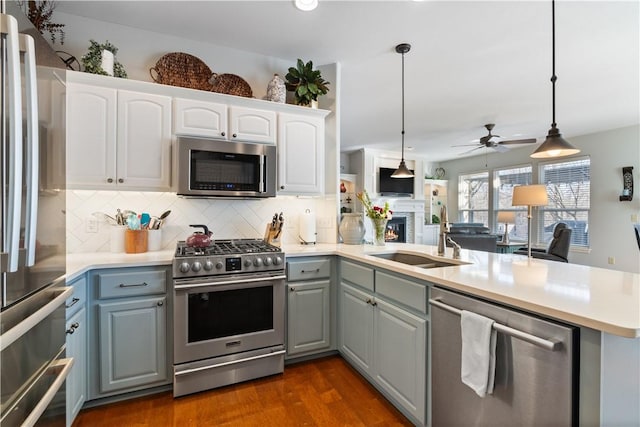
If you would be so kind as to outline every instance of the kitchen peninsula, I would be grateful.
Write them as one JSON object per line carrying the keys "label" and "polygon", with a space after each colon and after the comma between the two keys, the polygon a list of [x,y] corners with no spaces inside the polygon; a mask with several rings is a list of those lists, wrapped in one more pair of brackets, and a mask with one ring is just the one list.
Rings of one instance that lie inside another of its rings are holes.
{"label": "kitchen peninsula", "polygon": [[[637,403],[640,396],[640,275],[573,264],[556,263],[542,260],[528,260],[525,256],[462,250],[462,257],[454,261],[448,248],[444,261],[461,265],[427,269],[381,258],[374,255],[397,252],[429,256],[437,259],[437,247],[411,244],[388,244],[382,247],[367,245],[318,244],[313,246],[287,245],[283,247],[288,260],[309,257],[335,257],[339,260],[370,267],[404,277],[427,287],[438,286],[547,318],[580,327],[580,425],[619,425],[640,423],[640,414]],[[70,281],[93,269],[129,267],[144,265],[170,265],[172,252],[162,252],[123,257],[85,254],[69,256],[68,267]],[[332,278],[333,293],[343,273],[338,268],[336,277]],[[425,300],[418,304],[427,305]]]}

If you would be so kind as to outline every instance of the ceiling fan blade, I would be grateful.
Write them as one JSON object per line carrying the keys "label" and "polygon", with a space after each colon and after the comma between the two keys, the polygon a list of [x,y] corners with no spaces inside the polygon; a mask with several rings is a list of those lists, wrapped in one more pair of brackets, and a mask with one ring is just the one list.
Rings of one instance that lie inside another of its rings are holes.
{"label": "ceiling fan blade", "polygon": [[483,146],[479,146],[475,148],[464,152],[459,154],[459,156],[461,156],[472,152],[482,148],[486,148]]}
{"label": "ceiling fan blade", "polygon": [[505,146],[496,144],[496,145],[491,148],[494,148],[497,152],[501,152],[499,153],[510,151],[508,150],[510,149]]}
{"label": "ceiling fan blade", "polygon": [[474,147],[479,145],[476,143],[472,144],[468,144],[458,145],[454,145],[451,147],[459,147],[474,146]]}
{"label": "ceiling fan blade", "polygon": [[511,140],[507,140],[498,142],[498,144],[508,145],[511,144],[520,144],[535,143],[537,139],[533,138],[528,138],[530,139]]}

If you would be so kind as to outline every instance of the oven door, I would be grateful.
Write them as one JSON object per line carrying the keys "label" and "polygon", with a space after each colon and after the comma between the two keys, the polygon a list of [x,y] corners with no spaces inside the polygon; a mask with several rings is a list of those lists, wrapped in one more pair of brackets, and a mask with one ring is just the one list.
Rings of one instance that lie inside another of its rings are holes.
{"label": "oven door", "polygon": [[245,275],[220,278],[174,279],[174,363],[178,364],[208,358],[232,354],[284,344],[285,276]]}

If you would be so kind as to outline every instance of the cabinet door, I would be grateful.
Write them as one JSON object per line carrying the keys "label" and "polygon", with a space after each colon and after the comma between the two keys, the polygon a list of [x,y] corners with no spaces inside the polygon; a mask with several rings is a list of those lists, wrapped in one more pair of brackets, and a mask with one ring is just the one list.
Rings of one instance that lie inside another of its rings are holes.
{"label": "cabinet door", "polygon": [[340,312],[340,350],[351,362],[366,372],[371,372],[373,363],[373,344],[374,310],[371,304],[373,298],[368,294],[360,291],[341,282],[339,299]]}
{"label": "cabinet door", "polygon": [[117,166],[117,179],[118,187],[122,189],[153,190],[169,190],[171,185],[171,97],[120,90],[118,94]]}
{"label": "cabinet door", "polygon": [[67,159],[66,164],[67,184],[69,188],[115,189],[116,175],[116,125],[117,91],[112,89],[69,83],[67,90],[67,122],[66,126],[67,138]]}
{"label": "cabinet door", "polygon": [[167,322],[166,297],[159,297],[102,303],[98,304],[100,379],[99,392],[105,393],[162,382],[168,380],[166,348]]}
{"label": "cabinet door", "polygon": [[375,332],[375,350],[376,360],[374,377],[378,384],[394,397],[397,402],[424,424],[425,418],[426,374],[426,321],[380,299],[376,299]]}
{"label": "cabinet door", "polygon": [[231,106],[229,108],[230,130],[229,140],[237,140],[272,144],[276,143],[276,113],[272,111],[259,110],[250,108]]}
{"label": "cabinet door", "polygon": [[73,358],[74,363],[66,381],[66,425],[70,426],[85,402],[87,395],[87,331],[86,310],[84,304],[75,314],[66,321],[66,357]]}
{"label": "cabinet door", "polygon": [[278,166],[279,194],[322,194],[324,190],[324,119],[286,114],[280,114],[278,121]]}
{"label": "cabinet door", "polygon": [[180,98],[173,99],[173,119],[174,133],[180,135],[187,135],[220,138],[225,138],[227,135],[227,105],[203,101],[192,100]]}
{"label": "cabinet door", "polygon": [[321,281],[288,283],[288,318],[287,349],[288,355],[321,350],[330,348],[330,280]]}

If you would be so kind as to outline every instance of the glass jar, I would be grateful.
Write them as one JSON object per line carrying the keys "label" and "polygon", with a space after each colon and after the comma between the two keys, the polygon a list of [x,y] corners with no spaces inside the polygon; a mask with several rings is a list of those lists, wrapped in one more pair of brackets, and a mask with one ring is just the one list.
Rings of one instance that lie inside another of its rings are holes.
{"label": "glass jar", "polygon": [[373,225],[374,240],[373,241],[374,245],[381,246],[385,246],[385,236],[386,228],[388,220],[386,219],[375,218],[370,218]]}
{"label": "glass jar", "polygon": [[339,228],[339,233],[342,238],[344,244],[361,244],[365,233],[365,228],[362,213],[343,213]]}

